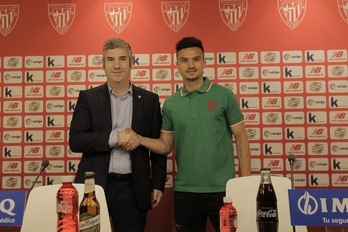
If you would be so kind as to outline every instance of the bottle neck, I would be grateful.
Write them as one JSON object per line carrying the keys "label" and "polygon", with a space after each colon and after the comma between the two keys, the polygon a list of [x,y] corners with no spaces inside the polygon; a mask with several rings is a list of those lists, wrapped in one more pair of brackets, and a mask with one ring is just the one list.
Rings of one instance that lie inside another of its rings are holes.
{"label": "bottle neck", "polygon": [[94,178],[87,178],[89,179],[85,179],[85,186],[84,191],[85,195],[88,194],[93,193],[95,196],[95,183]]}
{"label": "bottle neck", "polygon": [[96,196],[95,191],[92,191],[94,192],[84,193],[84,197],[89,198],[95,198]]}
{"label": "bottle neck", "polygon": [[270,171],[262,171],[261,174],[261,184],[271,184],[272,182],[271,183],[271,178]]}
{"label": "bottle neck", "polygon": [[65,187],[67,187],[72,186],[72,182],[62,182],[62,186]]}

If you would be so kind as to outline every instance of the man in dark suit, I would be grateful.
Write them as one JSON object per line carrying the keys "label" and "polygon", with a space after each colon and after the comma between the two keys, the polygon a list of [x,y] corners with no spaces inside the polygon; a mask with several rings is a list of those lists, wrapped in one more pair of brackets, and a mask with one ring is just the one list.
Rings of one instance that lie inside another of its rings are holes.
{"label": "man in dark suit", "polygon": [[161,123],[161,117],[159,99],[158,95],[135,86],[129,80],[132,64],[132,54],[130,45],[121,39],[116,38],[105,41],[103,49],[103,67],[108,81],[100,86],[80,92],[72,120],[69,137],[69,144],[72,151],[83,153],[76,175],[75,182],[84,184],[84,172],[89,171],[95,171],[95,183],[102,186],[105,191],[108,207],[112,220],[114,231],[130,232],[144,231],[146,220],[147,210],[153,208],[160,202],[164,189],[166,177],[166,156],[154,154],[144,147],[140,146],[135,136],[125,132],[125,128],[131,128],[140,135],[153,138],[159,138]]}

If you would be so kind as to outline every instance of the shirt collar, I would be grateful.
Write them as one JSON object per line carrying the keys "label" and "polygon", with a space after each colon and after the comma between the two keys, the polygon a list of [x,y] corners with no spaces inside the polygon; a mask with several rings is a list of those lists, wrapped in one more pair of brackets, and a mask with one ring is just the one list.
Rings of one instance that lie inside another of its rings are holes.
{"label": "shirt collar", "polygon": [[[210,78],[204,77],[203,79],[204,81],[202,85],[199,89],[192,91],[192,92],[196,91],[201,93],[205,93],[209,91],[212,85],[212,84],[209,79]],[[183,97],[189,95],[191,92],[186,89],[185,86],[183,86],[180,91],[181,91],[181,96]]]}
{"label": "shirt collar", "polygon": [[[133,96],[133,91],[132,84],[130,81],[130,86],[126,93],[124,95],[125,97],[128,93],[130,96]],[[116,96],[112,90],[108,83],[107,82],[108,89],[110,94],[112,94]]]}

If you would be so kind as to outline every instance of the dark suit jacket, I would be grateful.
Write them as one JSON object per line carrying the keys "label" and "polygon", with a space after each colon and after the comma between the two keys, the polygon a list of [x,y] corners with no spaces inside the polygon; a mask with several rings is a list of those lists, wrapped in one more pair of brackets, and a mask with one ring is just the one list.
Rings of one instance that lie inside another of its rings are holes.
{"label": "dark suit jacket", "polygon": [[[110,95],[106,84],[94,88],[80,92],[75,110],[73,116],[70,129],[69,140],[70,149],[74,152],[82,152],[83,154],[76,174],[75,183],[84,183],[84,175],[85,171],[95,171],[95,183],[102,186],[105,189],[107,181],[111,149],[108,144],[110,133],[112,129],[112,123],[110,101]],[[140,208],[144,210],[151,209],[151,191],[154,189],[164,191],[166,176],[166,156],[154,154],[150,152],[144,147],[140,146],[131,152],[132,178],[135,190],[136,197],[139,204]],[[145,137],[158,138],[160,133],[161,121],[161,115],[158,95],[140,88],[132,85],[133,97],[133,115],[131,128],[137,133]]]}

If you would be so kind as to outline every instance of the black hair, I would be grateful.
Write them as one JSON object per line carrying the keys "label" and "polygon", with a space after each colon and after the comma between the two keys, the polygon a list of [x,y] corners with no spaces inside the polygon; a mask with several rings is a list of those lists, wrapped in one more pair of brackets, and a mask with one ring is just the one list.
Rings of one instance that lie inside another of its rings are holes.
{"label": "black hair", "polygon": [[204,49],[201,40],[198,39],[194,37],[186,37],[177,42],[176,47],[176,53],[177,53],[181,50],[187,48],[196,47],[200,48],[203,52],[204,54]]}

